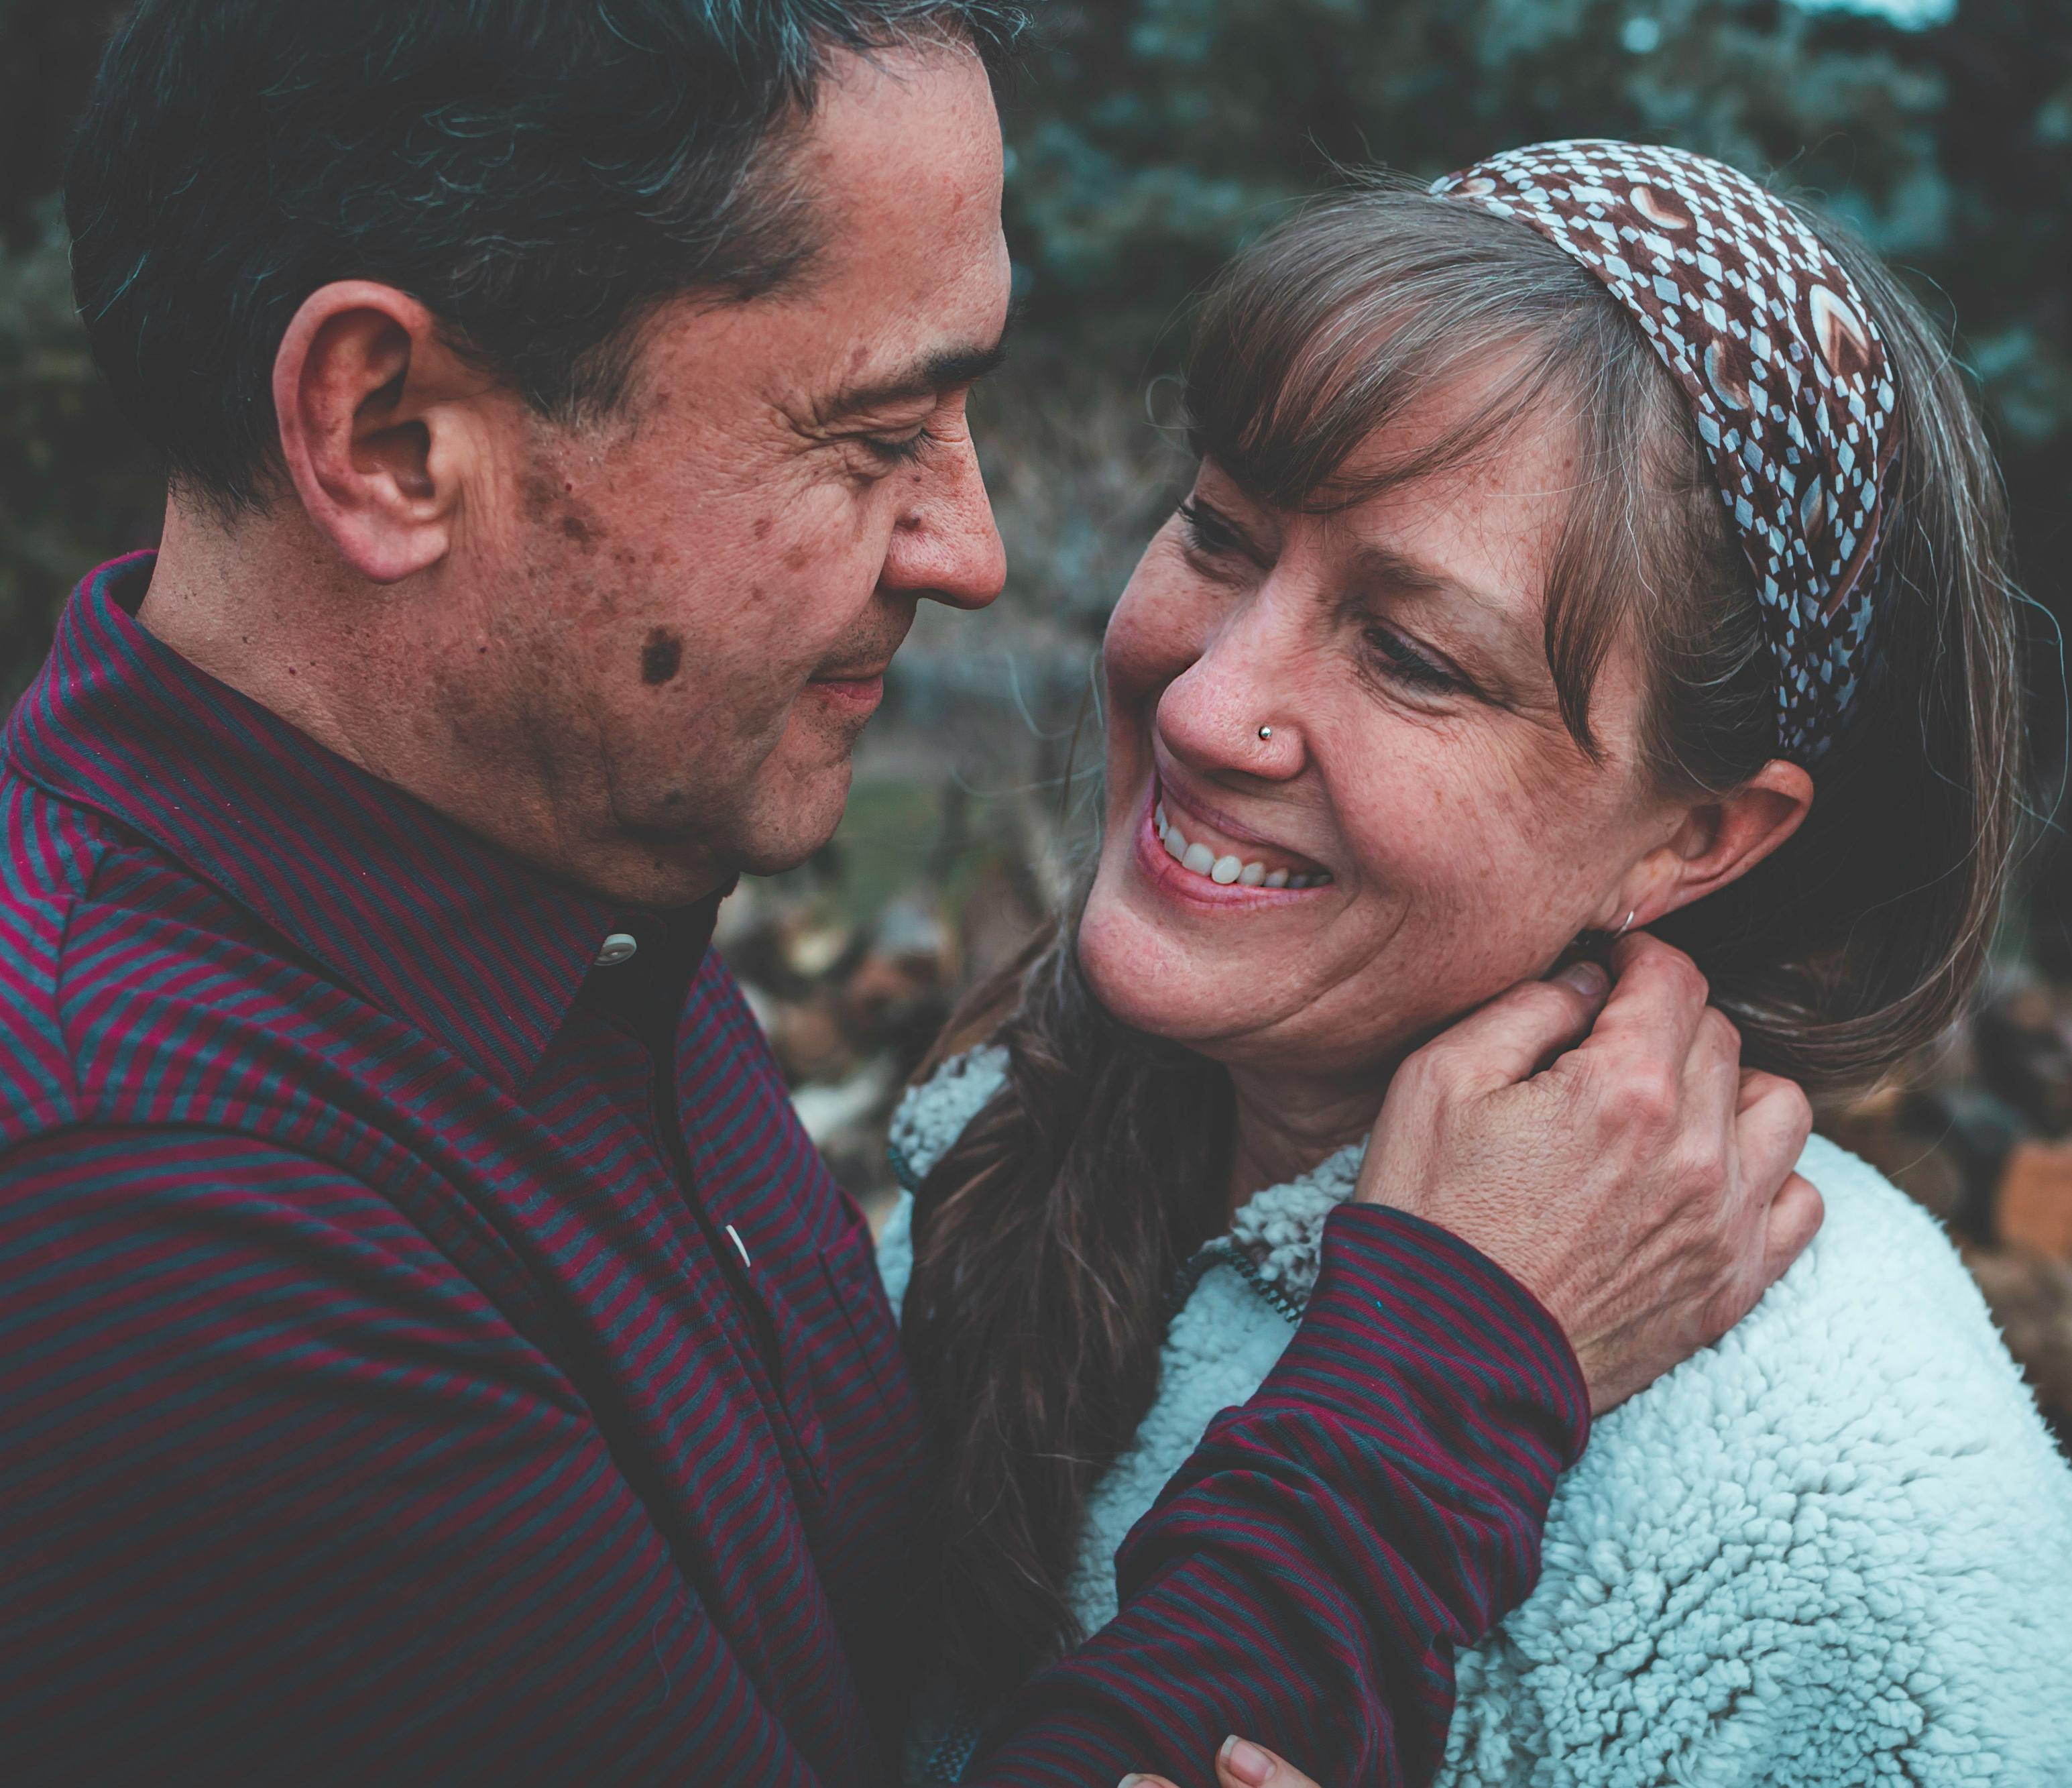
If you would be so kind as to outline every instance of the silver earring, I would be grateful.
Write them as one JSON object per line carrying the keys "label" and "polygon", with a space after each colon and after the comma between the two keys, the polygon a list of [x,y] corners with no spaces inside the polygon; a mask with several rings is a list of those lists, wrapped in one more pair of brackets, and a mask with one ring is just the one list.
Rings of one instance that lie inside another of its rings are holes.
{"label": "silver earring", "polygon": [[1624,921],[1613,935],[1614,941],[1625,936],[1631,927],[1637,909],[1630,909]]}
{"label": "silver earring", "polygon": [[1272,729],[1270,725],[1262,725],[1257,730],[1257,738],[1263,742],[1270,741],[1272,737]]}

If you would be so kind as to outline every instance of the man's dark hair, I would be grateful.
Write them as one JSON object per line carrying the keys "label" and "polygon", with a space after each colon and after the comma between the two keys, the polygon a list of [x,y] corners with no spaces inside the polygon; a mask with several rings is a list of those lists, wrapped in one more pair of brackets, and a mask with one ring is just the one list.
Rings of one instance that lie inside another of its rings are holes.
{"label": "man's dark hair", "polygon": [[623,397],[640,323],[659,302],[688,294],[743,301],[800,277],[816,250],[814,208],[787,171],[788,126],[810,112],[830,51],[879,51],[932,36],[964,41],[993,64],[1022,27],[1022,9],[1001,0],[358,0],[348,4],[282,4],[280,0],[143,0],[105,56],[70,161],[66,192],[76,298],[97,360],[125,411],[166,456],[175,481],[226,512],[261,504],[279,456],[270,368],[288,322],[308,294],[334,279],[365,277],[412,293],[438,317],[447,339],[549,416],[571,421],[608,414]]}

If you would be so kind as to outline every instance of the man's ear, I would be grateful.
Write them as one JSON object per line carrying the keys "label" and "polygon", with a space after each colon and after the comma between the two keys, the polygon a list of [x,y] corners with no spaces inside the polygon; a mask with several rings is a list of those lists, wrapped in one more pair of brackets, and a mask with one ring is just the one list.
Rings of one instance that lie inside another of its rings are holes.
{"label": "man's ear", "polygon": [[[1622,903],[1634,910],[1633,927],[1646,926],[1732,882],[1784,844],[1798,829],[1810,810],[1815,792],[1811,779],[1803,767],[1773,759],[1749,780],[1722,795],[1707,797],[1687,808],[1669,841],[1641,859],[1622,885]],[[1607,929],[1618,928],[1624,912],[1613,915]]]}
{"label": "man's ear", "polygon": [[432,314],[420,302],[392,287],[363,280],[325,285],[306,298],[288,327],[274,360],[273,387],[282,453],[289,475],[310,520],[359,574],[376,583],[393,583],[437,563],[450,549],[471,483],[484,460],[479,400],[487,393],[483,374],[463,364],[441,340]]}

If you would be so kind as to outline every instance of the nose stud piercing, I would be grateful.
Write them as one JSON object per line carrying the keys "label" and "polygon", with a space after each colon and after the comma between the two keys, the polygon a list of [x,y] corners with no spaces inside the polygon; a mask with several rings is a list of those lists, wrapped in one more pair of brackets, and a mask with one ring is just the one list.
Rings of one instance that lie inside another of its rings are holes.
{"label": "nose stud piercing", "polygon": [[1272,737],[1272,729],[1270,725],[1262,725],[1257,730],[1257,737],[1261,742],[1270,741]]}

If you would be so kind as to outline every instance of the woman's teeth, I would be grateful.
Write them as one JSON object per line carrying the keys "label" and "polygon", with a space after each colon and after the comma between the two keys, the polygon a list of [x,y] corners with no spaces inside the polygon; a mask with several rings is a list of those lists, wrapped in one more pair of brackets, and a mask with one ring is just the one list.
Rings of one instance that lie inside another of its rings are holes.
{"label": "woman's teeth", "polygon": [[1189,841],[1178,825],[1170,821],[1161,801],[1154,809],[1154,823],[1157,836],[1167,853],[1186,869],[1222,885],[1296,890],[1324,885],[1332,879],[1327,873],[1292,873],[1284,868],[1268,871],[1261,861],[1244,861],[1234,854],[1215,855],[1206,844]]}

